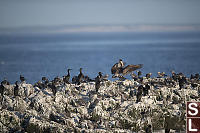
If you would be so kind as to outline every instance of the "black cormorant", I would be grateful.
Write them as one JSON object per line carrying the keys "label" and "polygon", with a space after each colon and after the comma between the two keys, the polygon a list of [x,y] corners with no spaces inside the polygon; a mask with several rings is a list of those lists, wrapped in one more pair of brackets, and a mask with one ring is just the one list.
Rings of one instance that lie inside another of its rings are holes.
{"label": "black cormorant", "polygon": [[102,80],[102,73],[100,71],[99,74],[95,79],[95,88],[97,93],[99,89],[100,87],[100,83]]}
{"label": "black cormorant", "polygon": [[23,82],[26,80],[24,76],[20,75],[20,81]]}
{"label": "black cormorant", "polygon": [[83,73],[82,72],[82,68],[80,68],[80,72],[77,79],[78,81],[77,83],[79,86],[82,81],[84,77]]}
{"label": "black cormorant", "polygon": [[136,97],[137,95],[137,98],[136,103],[140,102],[142,97],[143,90],[143,86],[141,84],[138,88],[138,91]]}
{"label": "black cormorant", "polygon": [[2,97],[3,96],[5,89],[3,82],[2,80],[0,87],[0,92]]}
{"label": "black cormorant", "polygon": [[66,77],[65,75],[63,79],[64,83],[69,84],[70,84],[70,80],[69,82],[70,78],[70,70],[71,70],[73,69],[68,69],[68,73]]}
{"label": "black cormorant", "polygon": [[15,84],[14,91],[14,95],[15,97],[20,95],[17,93],[19,92],[19,88],[18,81],[16,81]]}

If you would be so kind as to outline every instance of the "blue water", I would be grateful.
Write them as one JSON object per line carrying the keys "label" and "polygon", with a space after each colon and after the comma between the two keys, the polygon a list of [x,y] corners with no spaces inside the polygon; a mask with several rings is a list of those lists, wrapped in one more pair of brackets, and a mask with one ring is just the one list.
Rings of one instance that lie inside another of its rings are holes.
{"label": "blue water", "polygon": [[46,76],[50,79],[52,79],[56,76],[62,76],[67,74],[67,68],[72,68],[72,75],[78,75],[80,66],[83,68],[83,73],[93,78],[96,76],[99,71],[103,72],[105,74],[109,74],[111,80],[111,75],[110,70],[113,64],[117,62],[119,58],[123,59],[128,64],[145,64],[142,69],[143,74],[151,72],[156,76],[157,71],[165,71],[168,75],[172,69],[178,72],[182,72],[187,75],[198,73],[200,72],[200,32],[167,32],[163,33],[159,32],[136,33],[128,32],[124,33],[91,33],[45,34],[20,34],[0,35],[0,81],[5,77],[12,83],[19,79],[20,74],[24,75],[28,83],[33,83],[41,79],[42,76]]}

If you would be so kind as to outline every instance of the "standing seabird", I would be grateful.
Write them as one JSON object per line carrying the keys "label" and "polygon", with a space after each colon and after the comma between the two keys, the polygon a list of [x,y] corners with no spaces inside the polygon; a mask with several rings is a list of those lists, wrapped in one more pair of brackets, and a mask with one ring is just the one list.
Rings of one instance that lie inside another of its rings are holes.
{"label": "standing seabird", "polygon": [[72,79],[72,84],[77,84],[78,78],[78,76],[74,76]]}
{"label": "standing seabird", "polygon": [[42,83],[43,88],[47,88],[49,81],[46,77],[42,77],[42,79],[43,85]]}
{"label": "standing seabird", "polygon": [[85,81],[85,83],[95,81],[88,76],[87,74],[86,77],[85,75],[83,80]]}
{"label": "standing seabird", "polygon": [[186,77],[184,76],[182,77],[180,77],[178,81],[179,85],[179,89],[185,88],[184,87],[185,82],[186,84]]}
{"label": "standing seabird", "polygon": [[144,96],[148,95],[149,89],[150,91],[150,87],[147,83],[144,88],[143,86],[143,90]]}
{"label": "standing seabird", "polygon": [[21,75],[20,76],[20,81],[23,82],[25,81],[25,77]]}
{"label": "standing seabird", "polygon": [[137,73],[138,78],[141,78],[139,77],[143,74],[142,73],[141,71],[136,71]]}
{"label": "standing seabird", "polygon": [[157,72],[159,78],[166,77],[167,75],[165,73],[165,72],[160,73],[162,72]]}
{"label": "standing seabird", "polygon": [[15,84],[14,91],[14,95],[15,97],[20,95],[17,93],[19,92],[19,88],[18,81],[16,81]]}
{"label": "standing seabird", "polygon": [[5,89],[3,82],[2,80],[0,87],[0,92],[2,97],[3,96]]}
{"label": "standing seabird", "polygon": [[133,72],[129,75],[131,75],[132,79],[134,79],[135,82],[138,78],[138,76],[134,73]]}
{"label": "standing seabird", "polygon": [[146,76],[147,80],[148,79],[151,77],[152,73],[147,73]]}
{"label": "standing seabird", "polygon": [[145,133],[152,133],[152,128],[151,130],[152,126],[150,125],[149,124],[145,130]]}
{"label": "standing seabird", "polygon": [[140,102],[142,97],[143,90],[143,86],[141,84],[138,88],[138,91],[136,97],[137,95],[137,98],[136,103]]}
{"label": "standing seabird", "polygon": [[125,64],[122,60],[123,59],[119,59],[119,62],[113,65],[113,67],[111,69],[111,74],[113,74],[112,78],[113,76],[113,78],[118,77],[120,73],[122,73],[123,68]]}
{"label": "standing seabird", "polygon": [[[138,69],[142,68],[143,64],[133,65],[128,65],[125,67],[124,68],[125,64],[122,60],[121,58],[118,63],[114,64],[112,68],[111,69],[111,73],[113,74],[112,78],[120,77],[118,78],[122,77],[123,79],[123,76],[129,74]],[[120,75],[121,74],[123,75]]]}
{"label": "standing seabird", "polygon": [[10,85],[10,84],[6,78],[4,78],[4,81],[3,79],[2,84],[6,85]]}
{"label": "standing seabird", "polygon": [[82,72],[82,68],[80,68],[80,72],[77,79],[78,80],[78,84],[79,86],[82,81],[84,77],[83,73]]}
{"label": "standing seabird", "polygon": [[102,80],[102,73],[100,71],[99,74],[95,79],[95,88],[97,93],[99,89],[100,87],[100,83]]}
{"label": "standing seabird", "polygon": [[52,91],[54,96],[56,96],[57,90],[57,89],[54,83],[53,82],[50,88],[52,89]]}
{"label": "standing seabird", "polygon": [[195,79],[199,80],[200,76],[197,72],[194,77],[195,77]]}
{"label": "standing seabird", "polygon": [[64,83],[69,84],[70,84],[69,79],[70,81],[70,70],[73,70],[71,69],[66,70],[68,71],[68,73],[66,77],[65,75],[63,79]]}

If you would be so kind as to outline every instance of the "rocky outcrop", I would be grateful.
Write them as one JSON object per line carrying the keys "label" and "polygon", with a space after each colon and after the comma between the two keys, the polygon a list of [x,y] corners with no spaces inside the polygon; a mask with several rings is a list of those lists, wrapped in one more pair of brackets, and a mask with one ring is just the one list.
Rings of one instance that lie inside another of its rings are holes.
{"label": "rocky outcrop", "polygon": [[[185,101],[199,101],[199,81],[196,82],[197,86],[192,87],[190,83],[185,84],[184,88],[180,89],[178,82],[172,84],[167,82],[165,78],[148,78],[150,79],[143,78],[142,82],[132,80],[118,81],[106,81],[102,82],[98,94],[95,90],[95,82],[83,83],[78,86],[74,84],[60,85],[56,85],[57,91],[56,96],[54,96],[51,89],[47,87],[48,88],[39,89],[38,87],[34,87],[30,84],[22,83],[19,86],[19,96],[14,97],[14,85],[5,85],[5,89],[4,96],[0,98],[1,102],[0,107],[0,131],[5,132],[37,132],[41,133],[46,132],[99,132],[103,133],[106,132],[144,132],[148,125],[152,125],[152,131],[161,130],[168,128],[177,131],[184,131],[186,119],[185,115],[186,111]],[[142,85],[145,86],[145,84],[150,84],[150,89],[148,95],[142,97],[140,102],[136,102],[137,96],[138,86]]]}

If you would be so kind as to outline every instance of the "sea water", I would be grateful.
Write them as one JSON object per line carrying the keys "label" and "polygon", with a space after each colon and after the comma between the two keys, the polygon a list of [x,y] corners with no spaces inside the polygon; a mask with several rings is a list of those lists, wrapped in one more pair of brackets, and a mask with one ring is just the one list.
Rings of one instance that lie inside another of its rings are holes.
{"label": "sea water", "polygon": [[[6,78],[13,83],[14,82],[19,79],[20,74],[24,76],[30,84],[42,79],[40,77],[45,76],[50,79],[50,80],[57,76],[61,77],[67,74],[67,69],[69,68],[74,69],[70,72],[72,76],[79,74],[79,68],[83,67],[83,74],[93,78],[97,76],[98,72],[102,72],[104,74],[109,74],[109,79],[111,79],[111,68],[120,58],[127,64],[145,64],[141,70],[144,75],[149,72],[153,73],[153,76],[157,76],[157,71],[164,72],[169,75],[172,69],[177,72],[181,72],[188,76],[191,74],[200,73],[200,32],[138,32],[140,33],[132,32],[112,32],[90,33],[81,33],[44,34],[0,34],[0,80]],[[126,77],[131,78],[128,74]]]}

